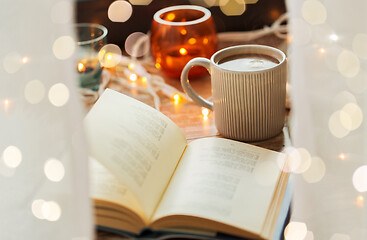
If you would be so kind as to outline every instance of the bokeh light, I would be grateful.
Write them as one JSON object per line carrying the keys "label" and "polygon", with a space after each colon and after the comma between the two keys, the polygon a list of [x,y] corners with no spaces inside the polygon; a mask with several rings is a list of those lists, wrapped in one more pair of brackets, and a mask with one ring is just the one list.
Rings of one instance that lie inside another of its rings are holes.
{"label": "bokeh light", "polygon": [[339,110],[343,108],[346,104],[351,103],[357,103],[357,99],[356,98],[353,94],[348,91],[342,91],[335,96],[333,100],[333,109],[335,110]]}
{"label": "bokeh light", "polygon": [[51,10],[51,16],[50,14],[51,20],[55,23],[60,24],[64,24],[72,21],[73,17],[73,6],[71,2],[69,1],[60,1],[56,3],[55,4]]}
{"label": "bokeh light", "polygon": [[338,57],[337,62],[338,71],[345,77],[350,78],[354,77],[359,73],[360,69],[360,62],[358,58],[353,52],[346,50],[345,50],[341,52]]}
{"label": "bokeh light", "polygon": [[348,157],[343,153],[340,153],[338,156],[340,160],[344,160]]}
{"label": "bokeh light", "polygon": [[353,174],[353,178],[352,179],[354,188],[359,192],[366,192],[367,190],[367,165],[363,165],[355,170]]}
{"label": "bokeh light", "polygon": [[325,175],[326,171],[326,166],[324,162],[321,158],[317,157],[313,157],[311,160],[311,164],[307,170],[302,175],[305,181],[309,183],[315,183],[321,181]]}
{"label": "bokeh light", "polygon": [[334,33],[332,34],[330,34],[329,37],[330,40],[335,42],[339,40],[339,36]]}
{"label": "bokeh light", "polygon": [[121,50],[118,45],[112,44],[107,44],[99,51],[98,55],[100,64],[103,66],[108,68],[115,67],[121,60],[122,51]]}
{"label": "bokeh light", "polygon": [[350,236],[345,234],[338,233],[334,233],[331,237],[330,240],[351,240]]}
{"label": "bokeh light", "polygon": [[38,80],[33,80],[29,82],[28,82],[25,87],[24,92],[25,99],[31,104],[36,104],[40,102],[41,102],[45,95],[45,88],[42,82]]}
{"label": "bokeh light", "polygon": [[344,127],[341,121],[342,117],[346,118],[344,112],[338,110],[331,115],[329,119],[328,126],[331,133],[333,135],[338,138],[342,138],[348,135],[350,131]]}
{"label": "bokeh light", "polygon": [[358,56],[364,59],[367,59],[367,34],[361,33],[358,34],[354,36],[352,43],[353,52]]}
{"label": "bokeh light", "polygon": [[302,240],[314,240],[314,235],[312,231],[307,231],[307,233],[304,239]]}
{"label": "bokeh light", "polygon": [[136,74],[132,73],[131,75],[130,73],[129,79],[134,82],[136,81],[138,77],[137,76]]}
{"label": "bokeh light", "polygon": [[58,203],[54,201],[47,201],[42,204],[42,206],[41,210],[43,218],[49,221],[55,221],[59,220],[62,211]]}
{"label": "bokeh light", "polygon": [[7,167],[12,168],[17,168],[20,164],[22,160],[22,154],[21,150],[17,147],[12,145],[10,145],[3,151],[2,156],[4,162]]}
{"label": "bokeh light", "polygon": [[131,5],[129,2],[122,0],[118,0],[111,3],[108,9],[108,18],[113,22],[125,22],[131,17],[132,13],[133,10]]}
{"label": "bokeh light", "polygon": [[70,58],[73,54],[75,50],[76,46],[76,44],[72,37],[68,36],[62,36],[58,38],[57,38],[53,44],[53,52],[56,58],[62,60]]}
{"label": "bokeh light", "polygon": [[13,52],[6,55],[3,60],[3,66],[4,70],[8,73],[16,73],[20,68],[22,64],[22,57],[18,54],[14,52]]}
{"label": "bokeh light", "polygon": [[284,234],[285,240],[302,240],[306,237],[307,233],[307,228],[306,224],[302,222],[298,222],[292,221],[287,226],[284,231]]}
{"label": "bokeh light", "polygon": [[303,2],[302,7],[302,15],[305,20],[309,23],[313,25],[324,24],[327,18],[327,12],[325,7],[320,1],[316,0],[307,0]]}
{"label": "bokeh light", "polygon": [[68,102],[70,94],[69,91],[68,87],[65,84],[61,83],[56,83],[58,84],[54,84],[49,90],[48,94],[48,98],[51,104],[57,107],[60,107],[64,105]]}
{"label": "bokeh light", "polygon": [[47,178],[51,181],[56,182],[60,182],[64,177],[65,173],[65,169],[63,165],[59,160],[52,158],[50,159],[48,159],[44,166],[44,172]]}
{"label": "bokeh light", "polygon": [[295,169],[294,170],[293,172],[299,174],[307,171],[311,164],[311,156],[309,152],[304,148],[298,148],[294,151],[297,151],[297,154],[294,154],[295,156],[300,158],[300,162],[299,166]]}
{"label": "bokeh light", "polygon": [[237,16],[241,15],[245,12],[246,8],[246,5],[245,0],[220,0],[220,8],[223,13],[228,16]]}
{"label": "bokeh light", "polygon": [[153,1],[151,0],[129,0],[131,4],[136,5],[148,5]]}
{"label": "bokeh light", "polygon": [[[134,32],[127,37],[125,43],[125,51],[131,56],[135,57],[139,57],[143,56],[149,52],[150,48],[146,44],[136,45],[137,41],[147,42],[148,39],[149,41],[149,36],[141,32]],[[141,47],[137,48],[135,47],[139,46]]]}
{"label": "bokeh light", "polygon": [[[341,112],[345,114],[341,114],[341,116],[346,115],[349,117],[347,118],[341,119],[341,122],[344,127],[348,130],[351,131],[356,129],[359,128],[362,123],[363,119],[363,113],[361,109],[357,104],[353,103],[348,103],[342,108]],[[343,120],[347,119],[346,120],[346,121]]]}
{"label": "bokeh light", "polygon": [[43,219],[45,218],[42,212],[43,203],[44,205],[45,201],[42,199],[37,199],[32,202],[31,209],[34,216],[39,219]]}
{"label": "bokeh light", "polygon": [[[277,164],[279,169],[284,171],[287,172],[293,172],[300,167],[301,163],[301,157],[299,152],[296,148],[292,147],[286,147],[283,149],[283,153],[287,154],[286,155],[285,159],[282,155],[277,158]],[[286,165],[284,169],[284,164],[286,163],[287,160],[287,167]]]}

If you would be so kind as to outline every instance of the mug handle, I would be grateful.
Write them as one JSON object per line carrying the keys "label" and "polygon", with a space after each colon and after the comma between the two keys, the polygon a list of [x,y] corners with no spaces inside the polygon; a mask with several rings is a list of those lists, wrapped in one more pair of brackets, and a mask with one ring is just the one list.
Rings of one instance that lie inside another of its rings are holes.
{"label": "mug handle", "polygon": [[182,71],[181,76],[181,84],[184,90],[191,98],[194,101],[198,104],[213,111],[213,102],[211,102],[205,99],[198,94],[196,92],[191,86],[189,82],[188,75],[189,72],[192,67],[197,66],[201,66],[206,68],[210,75],[210,60],[209,60],[205,58],[198,57],[191,60],[186,64]]}

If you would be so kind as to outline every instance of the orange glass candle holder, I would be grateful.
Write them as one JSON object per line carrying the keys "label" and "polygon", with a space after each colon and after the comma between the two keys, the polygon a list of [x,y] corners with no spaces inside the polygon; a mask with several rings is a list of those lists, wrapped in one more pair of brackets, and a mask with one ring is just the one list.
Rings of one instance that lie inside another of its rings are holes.
{"label": "orange glass candle holder", "polygon": [[[157,68],[162,70],[167,76],[176,78],[180,76],[182,70],[187,63],[192,59],[196,57],[204,57],[209,58],[217,51],[217,39],[215,26],[211,16],[211,12],[204,7],[191,5],[181,5],[162,9],[155,13],[152,25],[151,34],[151,49]],[[190,71],[190,77],[194,77],[202,75],[206,71],[204,68],[196,67]]]}

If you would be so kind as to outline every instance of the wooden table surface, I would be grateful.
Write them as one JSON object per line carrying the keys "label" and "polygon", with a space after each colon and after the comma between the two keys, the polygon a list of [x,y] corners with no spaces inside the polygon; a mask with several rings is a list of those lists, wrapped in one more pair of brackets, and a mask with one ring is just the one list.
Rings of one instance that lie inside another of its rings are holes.
{"label": "wooden table surface", "polygon": [[[210,113],[207,119],[204,118],[202,114],[202,107],[192,102],[190,102],[180,99],[177,104],[173,99],[160,95],[161,104],[160,111],[167,116],[181,128],[189,142],[190,141],[200,138],[216,136],[221,137],[215,126],[214,117],[214,112]],[[291,145],[287,126],[285,118],[285,126],[282,133],[270,139],[258,142],[249,142],[252,144],[276,151],[282,151],[283,147]],[[211,83],[209,74],[202,76],[202,77],[190,80],[191,85],[196,91],[198,93],[205,98],[211,97]],[[134,90],[129,90],[112,82],[108,87],[114,89],[139,100],[147,104],[152,106],[154,105],[152,97],[147,94],[140,93]],[[274,36],[269,36],[262,39],[258,39],[255,43],[267,45],[279,48],[284,51],[285,46],[283,41],[278,39]],[[116,240],[125,239],[125,238],[110,233],[98,232],[97,237],[98,240]],[[165,82],[179,90],[182,91],[180,80],[167,77],[164,77]],[[218,47],[221,48],[228,46],[228,44],[222,44]],[[231,43],[231,45],[237,45],[240,43]]]}

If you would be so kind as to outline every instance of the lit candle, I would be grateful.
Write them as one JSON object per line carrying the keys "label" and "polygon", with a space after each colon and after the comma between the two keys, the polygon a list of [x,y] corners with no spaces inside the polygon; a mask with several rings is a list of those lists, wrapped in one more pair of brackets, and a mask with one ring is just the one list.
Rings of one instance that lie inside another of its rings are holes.
{"label": "lit candle", "polygon": [[98,58],[88,58],[80,60],[77,64],[77,71],[79,74],[79,83],[80,87],[86,88],[90,88],[94,90],[98,89],[99,80],[101,76],[102,70]]}

